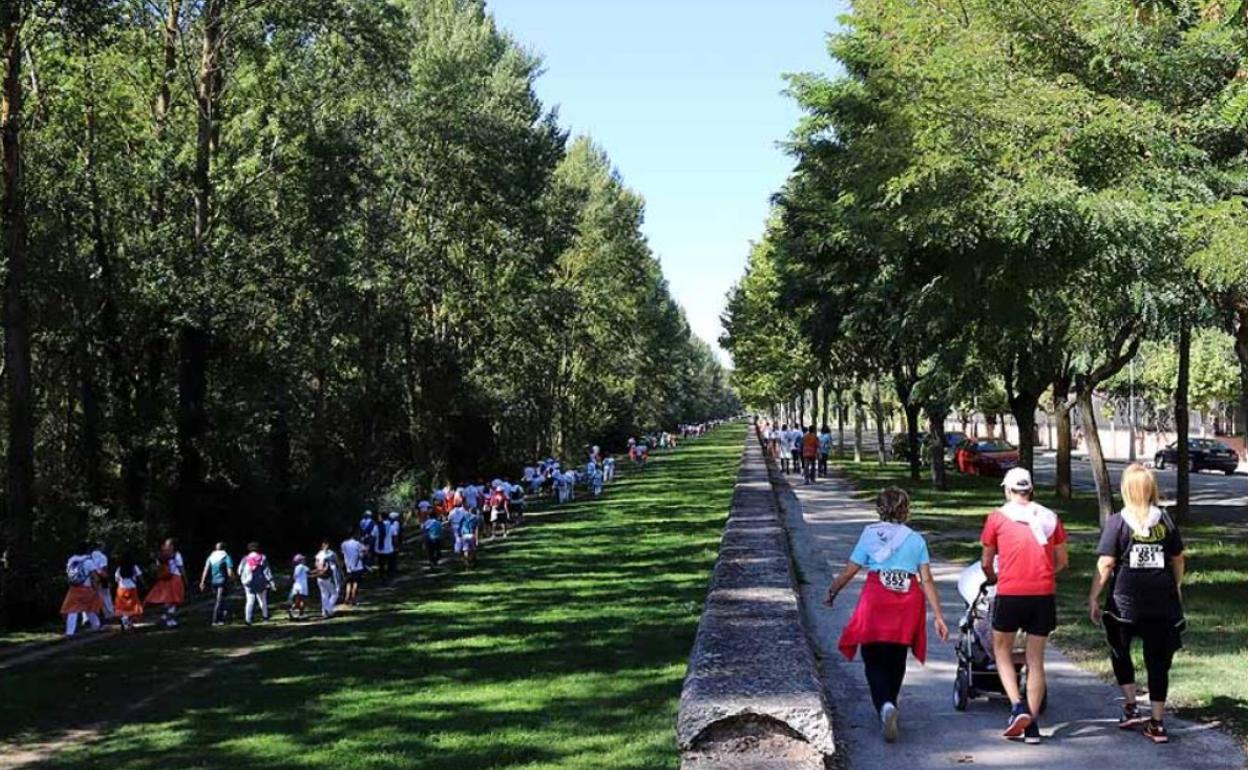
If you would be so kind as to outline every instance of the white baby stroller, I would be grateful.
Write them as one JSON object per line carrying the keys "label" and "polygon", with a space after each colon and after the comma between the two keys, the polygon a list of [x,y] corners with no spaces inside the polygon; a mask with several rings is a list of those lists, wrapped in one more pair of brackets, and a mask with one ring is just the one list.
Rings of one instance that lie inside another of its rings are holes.
{"label": "white baby stroller", "polygon": [[[959,573],[958,590],[967,606],[958,626],[959,632],[956,644],[957,666],[953,690],[953,706],[960,711],[966,710],[971,699],[986,696],[1004,697],[1004,690],[999,677],[993,649],[991,618],[996,596],[996,587],[988,585],[981,563],[976,562]],[[1025,634],[1019,634],[1013,654],[1015,667],[1019,672],[1019,692],[1026,693],[1027,672],[1022,646],[1025,642]],[[1047,708],[1047,691],[1041,703],[1041,713]]]}

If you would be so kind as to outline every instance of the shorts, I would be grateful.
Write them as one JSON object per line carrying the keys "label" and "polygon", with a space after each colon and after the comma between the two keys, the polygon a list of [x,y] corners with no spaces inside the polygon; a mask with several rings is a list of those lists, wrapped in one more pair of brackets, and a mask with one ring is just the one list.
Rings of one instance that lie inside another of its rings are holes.
{"label": "shorts", "polygon": [[476,538],[475,534],[461,537],[462,549],[463,554],[476,552],[477,547]]}
{"label": "shorts", "polygon": [[1057,627],[1056,599],[1052,594],[1044,596],[996,596],[991,627],[996,631],[1007,633],[1013,633],[1021,630],[1032,636],[1046,637]]}
{"label": "shorts", "polygon": [[350,585],[354,584],[358,585],[365,574],[366,570],[358,570],[354,571],[348,571],[345,584]]}

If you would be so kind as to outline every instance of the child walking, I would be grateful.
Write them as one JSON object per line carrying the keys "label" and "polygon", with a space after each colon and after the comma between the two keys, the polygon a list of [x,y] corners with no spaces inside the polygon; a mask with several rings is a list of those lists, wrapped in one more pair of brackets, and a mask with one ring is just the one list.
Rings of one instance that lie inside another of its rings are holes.
{"label": "child walking", "polygon": [[294,556],[293,565],[292,584],[289,597],[288,617],[292,620],[303,619],[306,609],[306,600],[309,594],[308,579],[310,572],[303,554]]}
{"label": "child walking", "polygon": [[163,625],[170,628],[178,626],[176,615],[178,606],[185,601],[184,563],[182,555],[178,552],[175,539],[169,538],[163,544],[157,558],[156,579],[154,586],[145,599],[145,605],[164,605],[162,621]]}
{"label": "child walking", "polygon": [[268,599],[268,591],[274,588],[273,577],[267,558],[260,552],[260,544],[251,541],[248,545],[248,553],[241,562],[239,574],[246,596],[244,619],[246,626],[252,626],[255,606],[259,604],[263,620],[269,620]]}
{"label": "child walking", "polygon": [[134,628],[134,618],[142,616],[143,612],[143,606],[139,596],[139,581],[142,574],[141,570],[129,554],[124,554],[119,562],[113,578],[116,585],[116,594],[113,606],[123,629],[128,631]]}
{"label": "child walking", "polygon": [[429,569],[436,570],[441,559],[443,530],[443,523],[441,519],[435,516],[428,516],[421,525]]}
{"label": "child walking", "polygon": [[80,614],[85,615],[88,626],[93,630],[98,630],[100,626],[99,614],[103,605],[94,581],[94,564],[90,547],[82,543],[68,560],[66,567],[66,575],[69,586],[60,611],[66,617],[65,637],[73,637],[77,631]]}

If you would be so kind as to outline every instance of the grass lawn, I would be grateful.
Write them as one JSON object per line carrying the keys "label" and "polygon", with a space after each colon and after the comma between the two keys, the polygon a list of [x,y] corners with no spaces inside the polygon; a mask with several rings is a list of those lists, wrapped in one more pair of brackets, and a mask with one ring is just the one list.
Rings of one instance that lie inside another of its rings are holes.
{"label": "grass lawn", "polygon": [[[68,747],[43,766],[95,768],[440,768],[674,768],[679,764],[673,728],[679,693],[740,459],[744,425],[731,425],[652,460],[650,468],[619,480],[602,500],[578,502],[532,518],[524,530],[497,547],[486,547],[478,570],[418,579],[352,614],[322,625],[208,628],[198,618],[179,629],[108,640],[66,652],[48,663],[4,673],[0,708],[0,742],[19,747],[103,720],[95,739]],[[190,676],[207,665],[208,675]]]}
{"label": "grass lawn", "polygon": [[[1176,658],[1171,679],[1170,701],[1184,717],[1223,721],[1242,740],[1248,741],[1248,542],[1224,528],[1197,520],[1181,527],[1187,545],[1188,573],[1184,586],[1185,607],[1189,625],[1184,649]],[[909,490],[914,500],[914,525],[931,536],[931,548],[939,558],[967,563],[980,557],[977,533],[987,513],[1003,500],[999,481],[949,473],[949,492],[933,492],[929,482],[911,483],[906,465],[892,464],[882,468],[874,462],[854,463],[850,459],[836,463],[868,497],[886,485],[897,485]],[[1071,569],[1059,578],[1059,626],[1052,639],[1077,662],[1113,681],[1102,631],[1087,620],[1086,599],[1096,558],[1095,549],[1099,528],[1095,497],[1080,494],[1070,503],[1059,502],[1049,490],[1040,489],[1037,500],[1059,513],[1071,537]],[[1146,677],[1137,643],[1136,653],[1140,684],[1144,686]]]}

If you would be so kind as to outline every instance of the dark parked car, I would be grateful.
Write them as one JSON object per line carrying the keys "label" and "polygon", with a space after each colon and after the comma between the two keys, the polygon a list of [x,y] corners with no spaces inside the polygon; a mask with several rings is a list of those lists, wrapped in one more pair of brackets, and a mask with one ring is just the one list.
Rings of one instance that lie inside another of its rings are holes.
{"label": "dark parked car", "polygon": [[1002,439],[969,439],[962,442],[955,451],[955,465],[960,472],[973,475],[1004,477],[1007,471],[1018,465],[1019,453],[1016,447]]}
{"label": "dark parked car", "polygon": [[[1239,457],[1235,451],[1223,443],[1209,439],[1189,439],[1188,448],[1190,471],[1197,472],[1204,470],[1217,470],[1229,475],[1235,474],[1239,464]],[[1155,467],[1162,470],[1169,465],[1175,465],[1178,461],[1178,442],[1174,442],[1157,453],[1155,457]]]}

